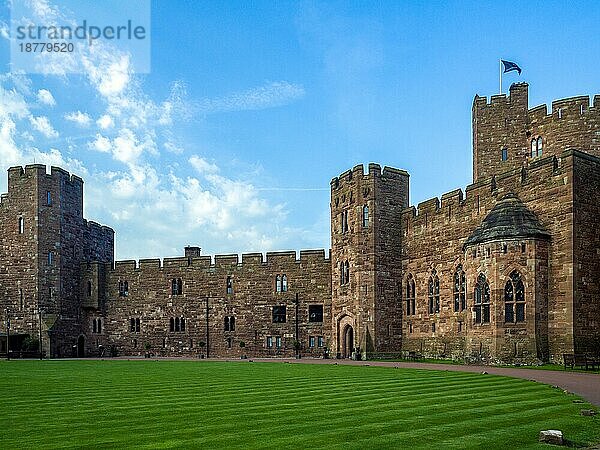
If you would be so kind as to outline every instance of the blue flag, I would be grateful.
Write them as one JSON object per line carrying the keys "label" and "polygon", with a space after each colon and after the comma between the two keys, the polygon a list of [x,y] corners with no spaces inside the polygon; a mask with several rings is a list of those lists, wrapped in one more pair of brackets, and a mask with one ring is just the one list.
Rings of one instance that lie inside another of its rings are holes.
{"label": "blue flag", "polygon": [[505,73],[513,71],[517,71],[520,76],[522,70],[521,69],[516,63],[508,61],[502,60],[501,61],[504,67],[504,73]]}

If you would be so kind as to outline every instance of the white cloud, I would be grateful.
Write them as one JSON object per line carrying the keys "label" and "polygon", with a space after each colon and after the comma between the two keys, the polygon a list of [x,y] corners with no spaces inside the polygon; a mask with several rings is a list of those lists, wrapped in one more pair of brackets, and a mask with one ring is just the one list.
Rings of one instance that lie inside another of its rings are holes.
{"label": "white cloud", "polygon": [[89,147],[94,150],[104,153],[111,153],[112,145],[109,139],[104,136],[97,134],[95,140],[89,144]]}
{"label": "white cloud", "polygon": [[189,158],[189,162],[200,175],[214,174],[219,172],[219,168],[214,164],[210,163],[203,158],[197,155],[193,155],[193,156]]}
{"label": "white cloud", "polygon": [[105,97],[110,97],[119,95],[125,90],[130,81],[131,72],[130,59],[129,55],[123,54],[118,54],[114,55],[109,52],[104,50],[101,46],[96,45],[88,57],[84,57],[83,63],[90,81],[95,85],[101,95]]}
{"label": "white cloud", "polygon": [[10,40],[10,36],[9,27],[7,23],[3,21],[0,21],[0,36],[5,39],[8,40]]}
{"label": "white cloud", "polygon": [[111,116],[107,114],[103,114],[96,122],[96,123],[101,129],[105,130],[113,127],[114,126],[114,122]]}
{"label": "white cloud", "polygon": [[166,141],[163,145],[166,150],[172,153],[177,154],[182,154],[184,149],[180,147],[176,144],[170,141]]}
{"label": "white cloud", "polygon": [[[200,154],[180,156],[187,143],[181,139],[179,124],[199,111],[203,113],[240,110],[256,110],[284,105],[304,97],[304,88],[281,80],[234,94],[190,105],[184,83],[174,81],[167,97],[156,101],[147,94],[133,72],[129,56],[99,44],[84,52],[81,60],[69,62],[84,70],[86,85],[80,91],[92,90],[88,98],[75,99],[69,106],[71,112],[61,117],[56,110],[46,116],[33,117],[28,100],[52,107],[56,103],[52,94],[46,89],[28,92],[32,80],[25,76],[0,76],[0,159],[3,165],[30,163],[34,158],[37,162],[61,166],[86,178],[85,216],[116,227],[118,258],[179,255],[183,247],[201,235],[204,248],[221,251],[244,250],[265,251],[285,247],[288,237],[281,232],[286,215],[284,205],[267,200],[253,184],[229,176],[213,161]],[[82,157],[93,155],[94,171],[70,156],[71,148],[38,149],[39,141],[46,144],[39,134],[28,132],[32,127],[47,138],[59,136],[50,121],[57,123],[63,118],[85,126],[94,126],[92,117],[83,110],[93,112],[98,133],[77,139],[78,146],[90,149]],[[38,15],[53,19],[61,13],[44,0],[35,0],[34,7]],[[50,64],[48,73],[64,74],[64,67],[57,63],[55,67]],[[100,103],[90,107],[92,97]]]}
{"label": "white cloud", "polygon": [[29,107],[23,95],[14,88],[8,90],[0,87],[0,118],[13,117],[20,119],[29,115]]}
{"label": "white cloud", "polygon": [[49,90],[45,89],[40,89],[37,94],[37,98],[39,103],[50,106],[55,106],[56,102],[52,94]]}
{"label": "white cloud", "polygon": [[304,87],[283,81],[274,82],[242,92],[215,99],[207,99],[199,103],[199,110],[206,113],[213,112],[239,111],[248,110],[257,110],[270,108],[285,105],[301,98],[305,95]]}
{"label": "white cloud", "polygon": [[90,116],[86,113],[82,112],[78,110],[78,111],[65,114],[64,118],[69,121],[75,122],[77,124],[83,127],[85,127],[89,126],[92,120]]}
{"label": "white cloud", "polygon": [[30,120],[31,125],[39,132],[48,138],[57,138],[60,134],[54,129],[49,120],[46,116],[40,116],[36,117],[32,116],[31,115]]}

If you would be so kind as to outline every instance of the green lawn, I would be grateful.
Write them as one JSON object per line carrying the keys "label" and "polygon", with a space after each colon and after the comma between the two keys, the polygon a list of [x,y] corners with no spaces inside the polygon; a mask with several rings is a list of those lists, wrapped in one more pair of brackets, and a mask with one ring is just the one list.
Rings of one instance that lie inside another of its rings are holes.
{"label": "green lawn", "polygon": [[600,421],[598,417],[581,417],[579,411],[592,405],[573,403],[574,397],[550,386],[523,380],[481,374],[372,367],[268,363],[187,361],[116,361],[0,361],[0,448],[89,447],[169,447],[370,448],[417,447],[440,448],[494,448],[537,447],[538,432],[543,429],[561,429],[569,440],[578,445],[600,442]]}

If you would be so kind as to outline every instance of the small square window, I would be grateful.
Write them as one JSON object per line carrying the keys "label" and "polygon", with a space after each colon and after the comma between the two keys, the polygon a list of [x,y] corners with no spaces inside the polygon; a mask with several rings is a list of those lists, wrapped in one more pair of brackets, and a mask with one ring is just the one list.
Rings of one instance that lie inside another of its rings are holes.
{"label": "small square window", "polygon": [[272,313],[272,322],[275,323],[286,323],[286,306],[284,305],[280,305],[276,306],[273,306]]}
{"label": "small square window", "polygon": [[309,305],[309,322],[323,322],[323,305]]}

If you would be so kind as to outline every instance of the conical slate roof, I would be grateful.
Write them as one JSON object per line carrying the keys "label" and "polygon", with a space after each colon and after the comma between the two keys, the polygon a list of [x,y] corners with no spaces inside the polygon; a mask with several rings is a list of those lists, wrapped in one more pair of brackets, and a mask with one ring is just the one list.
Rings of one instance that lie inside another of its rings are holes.
{"label": "conical slate roof", "polygon": [[478,226],[465,242],[464,247],[488,241],[500,240],[508,238],[535,238],[548,239],[550,235],[541,224],[535,214],[521,202],[515,194],[506,194],[494,207],[485,218],[479,227]]}

